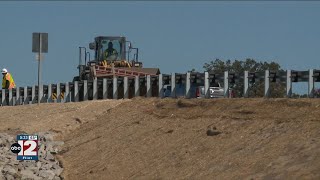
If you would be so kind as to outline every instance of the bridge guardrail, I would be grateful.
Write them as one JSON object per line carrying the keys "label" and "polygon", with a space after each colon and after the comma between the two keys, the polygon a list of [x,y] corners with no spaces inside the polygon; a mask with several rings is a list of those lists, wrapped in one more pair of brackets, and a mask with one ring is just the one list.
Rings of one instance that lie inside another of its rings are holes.
{"label": "bridge guardrail", "polygon": [[106,99],[125,99],[139,96],[164,98],[164,85],[171,85],[171,98],[177,97],[176,90],[178,85],[185,88],[184,98],[191,98],[190,93],[191,85],[205,86],[205,98],[209,98],[209,92],[210,84],[220,81],[221,84],[224,84],[224,94],[225,98],[229,97],[229,85],[235,83],[240,82],[244,82],[243,97],[247,98],[250,97],[249,90],[249,83],[253,83],[257,80],[264,80],[264,97],[270,97],[270,83],[286,83],[286,91],[285,96],[289,98],[292,96],[292,83],[297,82],[308,82],[308,97],[314,98],[314,82],[320,82],[320,70],[309,69],[308,71],[301,71],[291,70],[274,72],[267,70],[264,72],[250,72],[246,71],[241,74],[237,74],[226,71],[220,74],[216,74],[211,72],[188,72],[184,74],[179,73],[152,75],[129,77],[114,77],[111,79],[103,79],[79,82],[79,81],[62,83],[43,85],[39,88],[35,86],[18,87],[13,89],[1,89],[0,94],[1,99],[0,106],[11,106],[18,105],[33,104],[38,102],[38,93],[40,93],[40,103],[49,103],[54,102],[58,103],[69,102],[75,102],[91,100]]}

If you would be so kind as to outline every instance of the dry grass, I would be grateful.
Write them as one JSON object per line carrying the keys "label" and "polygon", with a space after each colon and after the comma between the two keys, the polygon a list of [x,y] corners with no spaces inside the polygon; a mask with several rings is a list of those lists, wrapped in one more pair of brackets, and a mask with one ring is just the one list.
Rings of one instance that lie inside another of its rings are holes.
{"label": "dry grass", "polygon": [[54,129],[60,134],[59,138],[65,141],[64,151],[59,155],[65,168],[64,176],[68,179],[320,179],[320,119],[320,101],[305,99],[195,99],[191,100],[181,99],[156,99],[136,98],[131,101],[106,101],[64,104],[50,104],[40,107],[34,106],[16,107],[12,108],[6,107],[0,108],[3,113],[9,110],[15,112],[7,117],[0,117],[1,131],[10,131],[17,130],[32,132]]}

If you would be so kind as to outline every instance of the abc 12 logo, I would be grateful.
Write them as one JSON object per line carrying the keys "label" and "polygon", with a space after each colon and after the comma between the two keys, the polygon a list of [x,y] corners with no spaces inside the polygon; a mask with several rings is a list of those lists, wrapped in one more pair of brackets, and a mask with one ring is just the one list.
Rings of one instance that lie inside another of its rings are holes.
{"label": "abc 12 logo", "polygon": [[16,154],[17,154],[17,160],[38,160],[38,136],[36,135],[17,135],[17,143],[12,144],[11,147],[11,151]]}

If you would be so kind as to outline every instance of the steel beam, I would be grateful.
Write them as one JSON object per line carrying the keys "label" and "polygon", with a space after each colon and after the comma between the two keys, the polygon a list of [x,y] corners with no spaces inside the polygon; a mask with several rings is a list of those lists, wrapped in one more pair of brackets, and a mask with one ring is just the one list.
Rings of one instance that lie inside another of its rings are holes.
{"label": "steel beam", "polygon": [[4,89],[2,89],[2,99],[1,103],[2,101],[2,106],[3,106],[7,105],[6,100],[6,95],[5,97],[6,93],[6,90]]}
{"label": "steel beam", "polygon": [[13,96],[12,89],[9,89],[9,97],[8,102],[9,104],[7,105],[12,106],[13,106]]}
{"label": "steel beam", "polygon": [[98,98],[98,92],[97,83],[97,79],[96,77],[93,81],[93,100],[97,100]]}
{"label": "steel beam", "polygon": [[129,97],[129,90],[128,86],[129,88],[128,83],[128,77],[124,77],[124,85],[123,83],[124,89],[124,97],[123,95],[124,99],[128,99]]}
{"label": "steel beam", "polygon": [[103,99],[107,99],[108,91],[108,87],[107,80],[105,77],[103,80]]}
{"label": "steel beam", "polygon": [[204,72],[205,75],[204,80],[204,86],[205,94],[205,98],[210,98],[210,92],[209,87],[210,89],[209,78],[209,73],[208,72]]}
{"label": "steel beam", "polygon": [[291,74],[291,70],[287,70],[286,79],[286,97],[289,98],[292,96],[292,83]]}
{"label": "steel beam", "polygon": [[43,84],[39,84],[41,85],[38,87],[38,94],[39,92],[38,98],[40,98],[40,101],[39,99],[40,103],[43,102],[43,95],[44,97],[43,88]]}
{"label": "steel beam", "polygon": [[190,90],[191,86],[191,82],[190,78],[191,74],[190,72],[187,72],[186,77],[186,95],[185,93],[186,98],[191,98],[191,94]]}
{"label": "steel beam", "polygon": [[172,73],[171,76],[171,96],[172,98],[176,98],[176,81],[175,76],[176,78],[175,73]]}
{"label": "steel beam", "polygon": [[270,73],[269,70],[266,70],[265,73],[265,82],[264,95],[265,99],[266,98],[270,97],[270,86],[269,88],[270,82],[269,77]]}
{"label": "steel beam", "polygon": [[147,82],[146,80],[147,86],[147,90],[146,97],[151,97],[152,95],[151,80],[151,76],[149,75],[147,75]]}
{"label": "steel beam", "polygon": [[33,104],[37,102],[35,100],[36,96],[36,86],[34,86],[36,85],[32,86],[32,96],[31,103]]}
{"label": "steel beam", "polygon": [[56,98],[57,103],[60,103],[61,101],[61,87],[60,83],[57,83],[56,86],[56,90],[57,100]]}
{"label": "steel beam", "polygon": [[88,82],[89,81],[85,80],[83,82],[83,101],[87,101],[88,99]]}
{"label": "steel beam", "polygon": [[79,102],[79,82],[78,81],[74,81],[74,94],[73,92],[74,96],[74,102]]}
{"label": "steel beam", "polygon": [[23,103],[25,104],[29,104],[28,93],[28,87],[24,87],[24,92]]}
{"label": "steel beam", "polygon": [[60,92],[62,95],[62,89],[64,86],[64,92],[63,90],[64,94],[63,98],[60,97],[60,101],[61,103],[65,103],[66,101],[66,94],[65,90],[66,92],[66,88],[65,84],[60,85],[62,84],[60,83],[59,82],[60,86]]}
{"label": "steel beam", "polygon": [[308,88],[308,96],[309,98],[313,98],[314,96],[314,79],[313,74],[314,76],[314,71],[313,69],[309,69],[309,73]]}
{"label": "steel beam", "polygon": [[52,97],[52,84],[50,84],[48,85],[48,89],[47,102],[49,103],[53,102]]}
{"label": "steel beam", "polygon": [[249,97],[249,90],[248,92],[249,88],[249,84],[248,73],[249,75],[248,71],[245,71],[244,74],[244,97],[247,98]]}
{"label": "steel beam", "polygon": [[20,92],[20,88],[18,87],[16,87],[16,94],[15,98],[16,96],[15,100],[16,98],[14,105],[20,105],[21,104],[20,101],[21,103],[20,98],[21,100]]}
{"label": "steel beam", "polygon": [[225,98],[229,98],[229,81],[228,76],[229,78],[229,73],[230,72],[226,71],[224,73],[224,96]]}
{"label": "steel beam", "polygon": [[164,91],[163,86],[163,74],[159,74],[158,77],[158,87],[159,97],[162,98],[163,98],[164,94],[163,89]]}
{"label": "steel beam", "polygon": [[118,83],[117,78],[115,75],[113,78],[113,99],[118,99]]}
{"label": "steel beam", "polygon": [[64,97],[65,101],[63,102],[70,102],[71,101],[70,97],[71,99],[70,92],[70,87],[69,82],[66,82],[65,85],[65,92]]}
{"label": "steel beam", "polygon": [[135,97],[141,96],[140,95],[140,81],[139,76],[135,76],[135,94],[134,92]]}

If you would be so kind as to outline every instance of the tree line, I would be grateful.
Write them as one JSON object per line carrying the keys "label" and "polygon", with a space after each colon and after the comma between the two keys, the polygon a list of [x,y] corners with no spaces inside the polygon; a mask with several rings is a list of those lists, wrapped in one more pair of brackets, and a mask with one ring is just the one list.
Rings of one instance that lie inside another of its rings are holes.
{"label": "tree line", "polygon": [[[224,71],[228,71],[232,73],[241,74],[245,71],[254,72],[264,72],[265,70],[285,72],[285,70],[281,68],[280,64],[274,61],[269,62],[263,61],[257,61],[254,59],[248,58],[245,60],[236,60],[232,61],[230,60],[226,60],[216,59],[204,64],[203,67],[206,71],[216,73],[223,73]],[[264,94],[264,80],[257,79],[253,82],[249,82],[249,97],[262,97]],[[286,86],[285,81],[281,83],[270,83],[270,97],[276,98],[285,97],[286,90]],[[243,97],[244,81],[240,81],[234,84],[230,84],[230,86],[234,91],[236,97]],[[307,94],[301,95],[292,93],[292,97],[294,98],[307,97]],[[320,96],[320,89],[315,90],[315,96],[318,97]]]}

